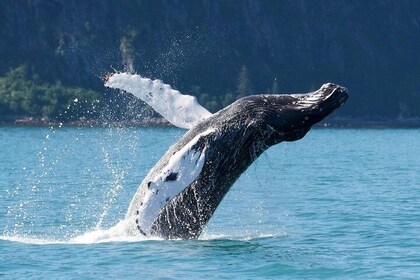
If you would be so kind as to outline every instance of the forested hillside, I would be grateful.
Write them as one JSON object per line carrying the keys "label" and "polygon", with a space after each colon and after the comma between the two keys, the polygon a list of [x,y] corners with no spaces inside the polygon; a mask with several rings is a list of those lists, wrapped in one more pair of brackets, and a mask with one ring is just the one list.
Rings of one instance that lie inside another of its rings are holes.
{"label": "forested hillside", "polygon": [[303,92],[315,89],[325,82],[333,82],[348,87],[351,96],[347,104],[338,113],[340,117],[361,118],[386,118],[391,119],[420,117],[420,1],[357,1],[289,0],[269,1],[251,0],[241,1],[201,0],[167,1],[159,0],[129,1],[107,0],[5,0],[0,2],[0,117],[28,115],[55,117],[63,116],[68,108],[77,103],[72,116],[96,118],[99,110],[115,110],[114,117],[135,117],[145,110],[139,102],[116,96],[116,92],[104,88],[102,78],[114,70],[136,72],[146,77],[162,79],[182,92],[196,95],[204,106],[214,111],[241,96],[266,92]]}

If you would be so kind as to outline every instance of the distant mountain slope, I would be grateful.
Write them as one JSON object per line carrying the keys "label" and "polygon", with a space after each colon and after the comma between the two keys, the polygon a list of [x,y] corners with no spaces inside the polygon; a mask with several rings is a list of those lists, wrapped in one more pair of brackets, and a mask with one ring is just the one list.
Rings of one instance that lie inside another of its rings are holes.
{"label": "distant mountain slope", "polygon": [[0,2],[0,76],[24,64],[36,75],[47,82],[61,81],[65,85],[89,88],[99,91],[104,91],[100,77],[113,69],[121,70],[126,69],[133,70],[152,78],[160,78],[182,91],[195,94],[224,95],[229,92],[237,96],[238,78],[242,69],[247,68],[250,90],[256,93],[271,90],[275,79],[278,91],[306,91],[316,88],[324,82],[334,82],[348,87],[351,95],[348,103],[339,113],[346,116],[359,117],[374,116],[394,118],[420,116],[420,1],[386,1],[334,1],[312,0],[267,1],[253,0],[240,1],[202,0],[169,1],[157,0],[131,1],[106,0],[78,1],[66,0],[6,0]]}

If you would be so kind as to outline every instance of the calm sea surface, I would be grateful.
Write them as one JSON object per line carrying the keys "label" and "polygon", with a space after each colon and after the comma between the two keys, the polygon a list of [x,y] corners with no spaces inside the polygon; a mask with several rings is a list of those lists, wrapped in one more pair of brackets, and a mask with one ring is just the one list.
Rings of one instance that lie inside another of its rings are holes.
{"label": "calm sea surface", "polygon": [[170,145],[185,132],[177,129],[135,128],[17,128],[1,127],[0,132],[0,279],[131,279],[295,279],[300,278],[367,279],[420,279],[420,129],[314,129],[303,139],[297,142],[280,144],[267,151],[244,173],[224,199],[199,240],[181,241],[143,240],[134,236],[127,236],[115,225],[122,220],[133,195],[144,176]]}

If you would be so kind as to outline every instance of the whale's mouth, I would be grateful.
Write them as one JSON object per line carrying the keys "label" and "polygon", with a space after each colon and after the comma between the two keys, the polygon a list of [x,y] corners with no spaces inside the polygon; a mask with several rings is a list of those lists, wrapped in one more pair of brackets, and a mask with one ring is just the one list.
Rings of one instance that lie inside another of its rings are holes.
{"label": "whale's mouth", "polygon": [[348,90],[344,87],[330,83],[328,83],[321,86],[319,90],[309,93],[305,94],[293,95],[297,100],[295,101],[296,105],[295,109],[300,109],[304,112],[317,111],[321,112],[325,110],[329,110],[331,111],[337,108],[343,104],[347,100],[348,96]]}
{"label": "whale's mouth", "polygon": [[325,92],[332,92],[327,96],[326,100],[331,99],[332,103],[333,110],[337,108],[343,104],[348,98],[348,92],[347,88],[333,84],[329,83],[331,84],[327,84],[323,85],[320,90],[322,91],[324,86],[326,88]]}
{"label": "whale's mouth", "polygon": [[[332,84],[326,84],[327,89],[322,93],[327,95],[323,101],[321,98],[319,106],[318,113],[320,119],[316,121],[318,122],[320,121],[330,114],[336,109],[340,107],[341,105],[345,103],[348,98],[348,90],[344,87]],[[324,87],[321,87],[320,91],[322,91]]]}
{"label": "whale's mouth", "polygon": [[297,98],[295,110],[298,111],[298,116],[299,122],[304,126],[311,126],[321,121],[330,114],[336,109],[340,107],[348,98],[348,90],[344,87],[330,83],[322,85],[320,89],[314,92],[306,94],[298,95],[293,96]]}
{"label": "whale's mouth", "polygon": [[321,88],[313,92],[304,94],[274,95],[271,100],[274,105],[270,108],[276,108],[270,111],[269,117],[267,122],[277,133],[277,137],[273,137],[268,143],[275,144],[282,141],[293,141],[301,139],[310,129],[313,125],[321,121],[344,103],[348,98],[348,92],[346,88],[332,83],[328,83],[321,86]]}

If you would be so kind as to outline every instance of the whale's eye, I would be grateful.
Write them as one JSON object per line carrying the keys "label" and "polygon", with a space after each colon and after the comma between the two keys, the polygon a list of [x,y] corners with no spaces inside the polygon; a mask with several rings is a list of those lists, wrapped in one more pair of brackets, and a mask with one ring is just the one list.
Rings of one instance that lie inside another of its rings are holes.
{"label": "whale's eye", "polygon": [[165,178],[164,182],[165,181],[166,182],[170,181],[174,181],[177,180],[178,176],[178,173],[172,172]]}

